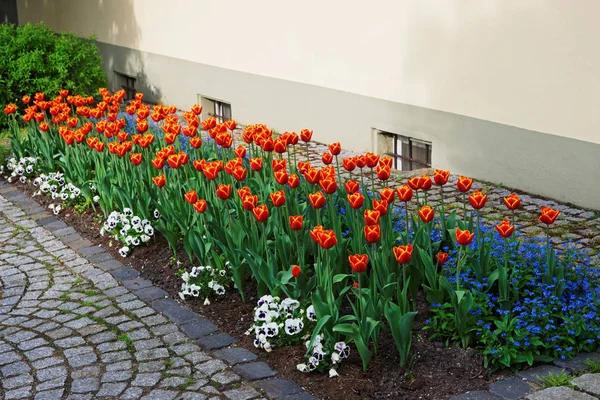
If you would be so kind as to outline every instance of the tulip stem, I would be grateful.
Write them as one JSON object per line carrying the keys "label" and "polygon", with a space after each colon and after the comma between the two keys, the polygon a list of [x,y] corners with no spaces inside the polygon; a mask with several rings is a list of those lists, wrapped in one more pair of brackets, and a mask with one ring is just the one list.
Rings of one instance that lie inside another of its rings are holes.
{"label": "tulip stem", "polygon": [[463,247],[465,246],[460,246],[459,251],[458,259],[457,259],[456,278],[456,283],[457,291],[461,290],[460,289],[459,276],[460,278],[460,268],[462,259],[462,255]]}
{"label": "tulip stem", "polygon": [[408,202],[405,202],[405,211],[406,225],[407,239],[407,243],[405,243],[405,245],[409,243],[410,241],[410,232],[409,215]]}
{"label": "tulip stem", "polygon": [[306,144],[306,150],[307,162],[310,162],[309,151],[309,146],[307,141]]}
{"label": "tulip stem", "polygon": [[467,193],[463,192],[463,206],[464,216],[465,224],[467,219],[466,202],[466,194]]}

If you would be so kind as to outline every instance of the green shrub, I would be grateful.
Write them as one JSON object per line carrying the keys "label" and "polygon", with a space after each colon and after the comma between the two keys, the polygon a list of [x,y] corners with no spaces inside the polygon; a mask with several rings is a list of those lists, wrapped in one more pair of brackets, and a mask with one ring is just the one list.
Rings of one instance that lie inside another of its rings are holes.
{"label": "green shrub", "polygon": [[[24,94],[32,95],[37,92],[44,92],[47,98],[55,97],[60,89],[68,89],[70,93],[85,96],[96,94],[98,87],[105,87],[107,83],[105,74],[101,67],[102,60],[93,37],[83,38],[70,33],[55,34],[49,27],[41,23],[35,25],[29,24],[18,26],[7,24],[0,24],[0,90],[0,105],[15,103],[21,110],[23,106],[21,99]],[[0,129],[6,125],[6,116],[0,112]]]}

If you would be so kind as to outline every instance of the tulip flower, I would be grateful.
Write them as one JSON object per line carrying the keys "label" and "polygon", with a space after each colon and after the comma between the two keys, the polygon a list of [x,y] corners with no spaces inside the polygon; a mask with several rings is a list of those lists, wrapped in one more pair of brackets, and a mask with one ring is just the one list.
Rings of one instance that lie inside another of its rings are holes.
{"label": "tulip flower", "polygon": [[289,178],[287,172],[283,169],[281,169],[274,172],[274,176],[278,184],[283,185],[284,185],[289,182],[288,181]]}
{"label": "tulip flower", "polygon": [[413,190],[409,185],[405,184],[401,187],[396,189],[396,191],[398,195],[398,197],[401,201],[406,203],[412,199],[413,191]]}
{"label": "tulip flower", "polygon": [[15,104],[7,104],[4,109],[5,114],[10,115],[8,114],[12,114],[16,112],[17,108]]}
{"label": "tulip flower", "polygon": [[198,212],[200,213],[204,213],[207,207],[207,204],[205,200],[203,199],[199,199],[201,200],[197,200],[193,205],[194,209]]}
{"label": "tulip flower", "polygon": [[393,204],[395,199],[395,192],[394,190],[387,187],[385,187],[379,192],[381,199],[386,201],[389,204]]}
{"label": "tulip flower", "polygon": [[409,179],[408,178],[407,185],[414,191],[415,191],[419,190],[419,186],[420,178],[418,177],[413,177]]}
{"label": "tulip flower", "polygon": [[450,171],[446,170],[435,169],[434,172],[434,180],[435,184],[440,185],[445,185],[448,181],[450,175]]}
{"label": "tulip flower", "polygon": [[240,145],[234,151],[235,156],[240,159],[245,157],[246,153],[246,148]]}
{"label": "tulip flower", "polygon": [[268,207],[264,204],[261,205],[256,207],[252,209],[252,211],[257,221],[262,222],[266,221],[268,219],[269,215]]}
{"label": "tulip flower", "polygon": [[258,202],[258,196],[256,195],[246,195],[242,200],[242,207],[246,210],[251,211],[257,206]]}
{"label": "tulip flower", "polygon": [[344,185],[347,193],[350,194],[356,193],[359,189],[359,185],[357,181],[353,180],[348,180]]}
{"label": "tulip flower", "polygon": [[345,158],[343,159],[342,160],[342,164],[345,170],[349,172],[352,172],[356,167],[357,166],[354,158]]}
{"label": "tulip flower", "polygon": [[221,199],[222,200],[226,200],[230,198],[231,194],[231,185],[219,184],[217,188],[216,193],[217,197]]}
{"label": "tulip flower", "polygon": [[318,233],[319,245],[324,249],[329,249],[333,247],[337,242],[337,239],[334,231],[332,230],[324,230]]}
{"label": "tulip flower", "polygon": [[301,268],[297,265],[293,265],[291,270],[292,276],[296,278],[300,276],[301,272]]}
{"label": "tulip flower", "polygon": [[432,182],[431,177],[427,175],[424,175],[418,178],[418,188],[421,190],[426,191],[432,188]]}
{"label": "tulip flower", "polygon": [[435,255],[435,259],[438,265],[442,266],[443,265],[448,261],[449,257],[448,253],[440,251]]}
{"label": "tulip flower", "polygon": [[191,190],[184,194],[184,198],[188,203],[193,204],[198,200],[198,196],[195,190]]}
{"label": "tulip flower", "polygon": [[225,126],[231,131],[235,130],[237,126],[237,124],[235,120],[230,120],[225,122]]}
{"label": "tulip flower", "polygon": [[539,221],[547,225],[550,225],[554,223],[561,211],[552,209],[553,208],[543,206],[541,209],[541,214],[539,218]]}
{"label": "tulip flower", "polygon": [[202,144],[202,140],[200,136],[194,136],[196,137],[192,137],[189,142],[191,146],[195,149],[196,149],[200,148]]}
{"label": "tulip flower", "polygon": [[351,267],[354,273],[361,273],[365,272],[367,267],[368,261],[369,259],[367,254],[356,254],[354,255],[349,255],[348,258]]}
{"label": "tulip flower", "polygon": [[232,170],[232,175],[237,181],[242,181],[246,178],[247,174],[247,170],[241,166],[238,166]]}
{"label": "tulip flower", "polygon": [[426,223],[428,223],[432,221],[434,217],[434,210],[429,206],[425,205],[418,210],[418,214],[422,221]]}
{"label": "tulip flower", "polygon": [[503,199],[504,203],[510,211],[511,210],[515,210],[520,207],[521,203],[520,199],[518,195],[514,193],[511,194]]}
{"label": "tulip flower", "polygon": [[141,164],[142,160],[142,153],[131,153],[130,156],[130,160],[132,163],[132,164],[137,166],[137,165]]}
{"label": "tulip flower", "polygon": [[335,178],[329,177],[319,180],[319,184],[321,188],[326,194],[330,194],[330,195],[336,192],[337,188],[337,184]]}
{"label": "tulip flower", "polygon": [[303,174],[305,173],[311,168],[310,163],[309,161],[305,162],[300,161],[300,162],[297,163],[297,168],[299,173]]}
{"label": "tulip flower", "polygon": [[286,170],[287,166],[286,164],[286,160],[282,159],[275,159],[273,160],[272,161],[272,167],[273,171]]}
{"label": "tulip flower", "polygon": [[459,176],[457,183],[457,187],[459,191],[465,193],[470,190],[471,186],[472,186],[473,180],[467,177],[463,176]]}
{"label": "tulip flower", "polygon": [[313,229],[309,231],[310,236],[313,241],[313,242],[318,243],[319,241],[319,234],[324,230],[323,226],[319,225],[318,225],[313,228]]}
{"label": "tulip flower", "polygon": [[355,156],[354,159],[356,166],[361,169],[365,167],[366,165],[366,156],[364,155],[357,155],[359,156]]}
{"label": "tulip flower", "polygon": [[388,210],[388,203],[384,200],[373,200],[372,204],[373,210],[375,210],[379,212],[381,216],[386,215]]}
{"label": "tulip flower", "polygon": [[474,233],[472,233],[468,230],[462,230],[457,228],[456,231],[456,240],[459,245],[464,246],[468,246],[472,241],[474,237]]}
{"label": "tulip flower", "polygon": [[329,165],[331,164],[333,160],[333,156],[332,154],[328,152],[324,152],[322,155],[322,161],[325,165]]}
{"label": "tulip flower", "polygon": [[380,156],[374,153],[370,152],[369,152],[365,154],[365,163],[367,167],[372,169],[376,167],[379,161]]}
{"label": "tulip flower", "polygon": [[378,225],[380,216],[381,215],[379,211],[373,210],[365,210],[364,213],[364,219],[365,225]]}
{"label": "tulip flower", "polygon": [[380,239],[381,231],[380,226],[378,225],[366,225],[364,228],[364,232],[365,238],[370,244],[375,243]]}
{"label": "tulip flower", "polygon": [[293,230],[301,230],[303,226],[303,216],[301,215],[297,215],[295,216],[289,216],[289,221],[290,229]]}
{"label": "tulip flower", "polygon": [[335,156],[339,155],[341,152],[341,146],[340,142],[334,142],[336,143],[329,144],[328,147],[332,155]]}
{"label": "tulip flower", "polygon": [[47,132],[49,128],[49,125],[45,122],[41,122],[38,127],[39,127],[39,130],[43,132]]}
{"label": "tulip flower", "polygon": [[513,232],[515,227],[511,225],[509,221],[505,220],[500,224],[497,224],[495,227],[498,232],[503,238],[507,238],[511,236]]}
{"label": "tulip flower", "polygon": [[258,171],[262,169],[262,158],[250,158],[249,165],[250,163],[250,168],[254,171]]}
{"label": "tulip flower", "polygon": [[304,176],[308,183],[312,184],[316,184],[320,181],[321,175],[320,171],[314,168],[309,168],[304,174]]}
{"label": "tulip flower", "polygon": [[300,139],[306,143],[307,143],[311,140],[313,132],[312,130],[304,129],[302,129],[300,133]]}
{"label": "tulip flower", "polygon": [[318,209],[323,207],[325,205],[326,199],[322,192],[320,191],[315,192],[317,193],[312,194],[308,194],[308,198],[311,205],[314,209]]}
{"label": "tulip flower", "polygon": [[237,193],[240,200],[243,200],[245,196],[251,195],[251,192],[249,187],[248,186],[244,186],[243,188],[237,190]]}
{"label": "tulip flower", "polygon": [[385,166],[391,169],[392,167],[393,159],[389,156],[384,156],[383,158],[382,156],[379,162],[380,165]]}
{"label": "tulip flower", "polygon": [[411,244],[407,244],[409,245],[397,246],[393,247],[393,251],[396,261],[400,264],[404,264],[408,263],[411,259],[412,255],[413,247]]}
{"label": "tulip flower", "polygon": [[289,174],[288,185],[292,190],[300,185],[300,181],[299,177],[295,174],[291,174],[290,176]]}
{"label": "tulip flower", "polygon": [[359,192],[355,192],[355,193],[347,195],[347,198],[349,203],[352,208],[357,209],[362,207],[364,203],[364,196]]}
{"label": "tulip flower", "polygon": [[471,205],[473,208],[478,210],[482,208],[485,204],[487,199],[487,195],[483,195],[480,191],[476,190],[470,197],[469,195],[469,201]]}
{"label": "tulip flower", "polygon": [[26,95],[22,97],[22,102],[25,104],[29,104],[31,101],[31,97],[27,95]]}
{"label": "tulip flower", "polygon": [[152,178],[153,181],[157,187],[162,188],[166,183],[166,179],[164,174]]}
{"label": "tulip flower", "polygon": [[388,180],[390,177],[391,173],[391,169],[385,165],[379,165],[377,166],[376,171],[377,176],[379,180],[384,181]]}
{"label": "tulip flower", "polygon": [[280,207],[284,205],[286,200],[285,194],[283,190],[281,190],[270,194],[270,197],[272,202],[275,207]]}

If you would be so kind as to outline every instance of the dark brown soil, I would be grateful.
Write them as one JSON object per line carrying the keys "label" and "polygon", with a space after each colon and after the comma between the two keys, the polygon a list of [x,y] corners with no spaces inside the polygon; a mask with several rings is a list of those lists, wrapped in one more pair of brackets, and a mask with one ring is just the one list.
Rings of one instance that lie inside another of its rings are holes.
{"label": "dark brown soil", "polygon": [[[238,338],[237,346],[245,347],[255,352],[259,358],[278,370],[282,377],[293,380],[320,399],[339,399],[341,395],[347,400],[372,399],[445,399],[469,391],[485,389],[490,382],[502,378],[502,374],[497,374],[489,378],[490,371],[483,368],[482,356],[475,351],[445,346],[427,339],[427,332],[421,330],[428,313],[427,303],[421,300],[418,305],[419,314],[415,322],[412,352],[416,355],[410,373],[398,367],[399,358],[392,338],[386,334],[382,335],[379,352],[370,363],[367,372],[362,372],[362,364],[356,351],[352,351],[351,355],[338,369],[339,377],[331,379],[325,374],[309,374],[298,372],[295,365],[303,361],[305,348],[301,345],[276,349],[270,353],[255,349],[251,337],[244,334],[252,323],[252,310],[257,298],[251,282],[247,282],[247,303],[242,302],[240,294],[230,290],[225,296],[211,300],[211,304],[205,307],[201,300],[191,299],[185,302],[191,309],[215,323],[222,331]],[[67,208],[58,217],[64,221],[93,243],[102,246],[116,258],[138,270],[143,276],[168,292],[171,298],[177,299],[181,283],[175,274],[179,268],[164,239],[159,236],[147,246],[138,248],[125,260],[118,255],[119,244],[99,235],[100,224],[94,222],[95,213],[90,209],[84,214],[78,214]],[[51,203],[50,197],[34,197],[44,207]],[[26,185],[15,184],[30,196],[34,188]],[[188,264],[181,250],[177,256],[184,265]]]}

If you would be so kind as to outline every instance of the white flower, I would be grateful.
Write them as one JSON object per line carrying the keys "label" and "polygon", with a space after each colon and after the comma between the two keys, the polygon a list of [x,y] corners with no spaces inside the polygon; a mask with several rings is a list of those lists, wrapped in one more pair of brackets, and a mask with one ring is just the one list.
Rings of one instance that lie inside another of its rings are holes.
{"label": "white flower", "polygon": [[334,352],[333,354],[332,352],[331,359],[334,364],[339,362],[341,359],[338,353]]}
{"label": "white flower", "polygon": [[179,292],[179,297],[183,300],[185,300],[185,294],[183,292]]}
{"label": "white flower", "polygon": [[311,321],[317,321],[316,313],[315,312],[314,307],[315,306],[311,305],[306,309],[306,314],[308,319]]}
{"label": "white flower", "polygon": [[291,313],[294,310],[300,306],[300,303],[296,300],[288,298],[285,298],[280,304],[282,309],[286,311]]}
{"label": "white flower", "polygon": [[133,238],[131,244],[134,246],[139,246],[140,244],[140,239],[138,238]]}
{"label": "white flower", "polygon": [[184,282],[189,282],[190,275],[187,271],[183,273],[181,277]]}
{"label": "white flower", "polygon": [[145,234],[140,236],[141,241],[144,243],[148,242],[151,238]]}
{"label": "white flower", "polygon": [[221,285],[215,285],[213,288],[214,291],[219,295],[224,295],[225,293],[225,288]]}
{"label": "white flower", "polygon": [[133,230],[134,228],[135,232],[139,234],[144,232],[144,228],[140,225],[133,225]]}
{"label": "white flower", "polygon": [[273,322],[271,322],[266,325],[266,333],[267,337],[272,337],[277,336],[279,332],[279,328],[277,323]]}
{"label": "white flower", "polygon": [[210,305],[210,301],[209,301],[208,297],[207,297],[204,302],[203,304],[206,305]]}
{"label": "white flower", "polygon": [[125,241],[127,245],[131,245],[132,244],[132,240],[133,240],[132,236],[126,236],[125,239]]}
{"label": "white flower", "polygon": [[329,371],[329,377],[331,378],[339,376],[336,370],[332,368]]}
{"label": "white flower", "polygon": [[123,210],[123,214],[127,216],[128,217],[134,216],[133,215],[133,211],[129,208],[124,208]]}
{"label": "white flower", "polygon": [[24,176],[21,176],[19,179],[19,180],[21,183],[25,183],[27,180],[28,179]]}
{"label": "white flower", "polygon": [[100,196],[99,195],[95,195],[93,198],[93,202],[96,203],[98,203],[100,199]]}
{"label": "white flower", "polygon": [[155,208],[153,215],[154,213],[154,218],[157,219],[159,219],[161,215],[159,211],[156,209]]}
{"label": "white flower", "polygon": [[304,326],[302,320],[303,319],[297,318],[293,319],[287,319],[285,322],[285,330],[286,334],[290,335],[294,335],[300,333]]}
{"label": "white flower", "polygon": [[308,368],[306,364],[299,364],[295,367],[301,372],[309,372]]}
{"label": "white flower", "polygon": [[134,216],[131,220],[131,224],[134,226],[142,224],[141,223],[141,218],[138,216]]}
{"label": "white flower", "polygon": [[152,226],[151,225],[147,225],[144,227],[144,231],[147,235],[152,236],[154,234],[154,230]]}
{"label": "white flower", "polygon": [[126,257],[129,252],[129,247],[125,246],[119,250],[119,254],[123,257]]}
{"label": "white flower", "polygon": [[267,321],[269,314],[268,306],[264,304],[263,305],[255,309],[255,320],[258,321]]}

